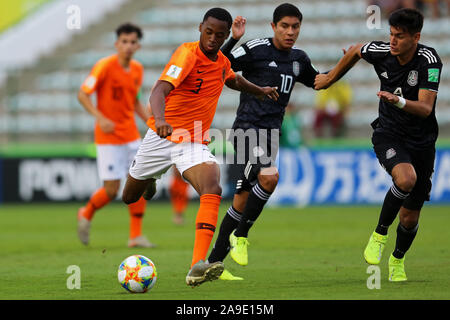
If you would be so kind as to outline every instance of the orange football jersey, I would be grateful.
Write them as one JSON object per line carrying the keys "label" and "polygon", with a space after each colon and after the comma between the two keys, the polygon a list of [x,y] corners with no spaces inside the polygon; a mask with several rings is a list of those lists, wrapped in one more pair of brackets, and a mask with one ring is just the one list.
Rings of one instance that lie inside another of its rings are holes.
{"label": "orange football jersey", "polygon": [[[231,62],[219,51],[216,61],[211,60],[201,51],[198,41],[183,44],[176,50],[167,64],[159,79],[171,83],[174,88],[165,99],[165,121],[171,125],[174,130],[172,135],[167,138],[176,143],[187,141],[206,144],[209,143],[208,131],[213,120],[219,98],[226,80],[235,78],[235,74],[231,68]],[[154,116],[147,121],[148,126],[156,132]]]}
{"label": "orange football jersey", "polygon": [[120,64],[117,55],[112,55],[98,61],[94,66],[90,74],[80,88],[87,94],[97,93],[97,108],[106,117],[115,123],[114,132],[110,133],[104,133],[97,122],[95,126],[94,135],[95,144],[123,144],[141,138],[135,120],[135,104],[142,83],[143,73],[143,66],[138,62],[133,59],[130,63],[129,70],[125,70]]}

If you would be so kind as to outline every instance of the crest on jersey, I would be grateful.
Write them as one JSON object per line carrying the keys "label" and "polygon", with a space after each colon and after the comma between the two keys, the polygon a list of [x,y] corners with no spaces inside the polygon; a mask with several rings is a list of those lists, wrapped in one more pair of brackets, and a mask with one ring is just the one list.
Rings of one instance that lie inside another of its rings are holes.
{"label": "crest on jersey", "polygon": [[293,72],[296,77],[298,77],[300,72],[300,65],[298,61],[294,61],[293,64]]}
{"label": "crest on jersey", "polygon": [[407,83],[411,86],[416,86],[418,83],[418,71],[414,70],[413,70],[409,72]]}

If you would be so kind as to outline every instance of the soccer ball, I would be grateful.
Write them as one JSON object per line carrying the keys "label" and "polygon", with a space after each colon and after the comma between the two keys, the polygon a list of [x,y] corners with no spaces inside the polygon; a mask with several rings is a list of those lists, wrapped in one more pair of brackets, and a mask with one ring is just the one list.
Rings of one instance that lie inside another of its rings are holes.
{"label": "soccer ball", "polygon": [[157,276],[156,268],[153,262],[148,258],[144,256],[140,255],[132,255],[124,260],[120,265],[118,271],[118,280],[124,289],[130,292],[137,293],[141,293],[146,292],[152,288],[156,282]]}

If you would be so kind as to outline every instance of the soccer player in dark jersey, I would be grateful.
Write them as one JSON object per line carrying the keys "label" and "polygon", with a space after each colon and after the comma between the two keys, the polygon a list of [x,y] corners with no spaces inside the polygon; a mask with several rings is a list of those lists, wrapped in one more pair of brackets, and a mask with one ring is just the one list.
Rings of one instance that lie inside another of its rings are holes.
{"label": "soccer player in dark jersey", "polygon": [[381,86],[377,95],[380,99],[379,106],[379,117],[371,124],[374,130],[372,137],[373,147],[379,162],[392,177],[393,185],[386,194],[377,225],[369,240],[364,252],[365,261],[370,264],[379,264],[388,236],[388,229],[399,213],[399,221],[395,248],[389,259],[389,281],[403,281],[407,280],[404,268],[404,256],[410,247],[417,233],[419,217],[424,202],[430,200],[431,182],[432,174],[434,170],[435,144],[438,134],[438,126],[435,114],[436,102],[442,63],[435,49],[419,43],[423,21],[423,15],[415,9],[401,9],[392,13],[389,18],[390,30],[390,42],[374,41],[368,43],[352,46],[334,68],[327,74],[317,75],[315,82],[315,89],[327,88],[341,77],[361,58],[372,64],[380,80]]}
{"label": "soccer player in dark jersey", "polygon": [[[232,51],[232,49],[245,32],[245,19],[239,16],[235,19],[232,29],[232,38],[222,47],[222,51],[230,60],[234,71],[242,71],[243,76],[258,85],[278,87],[279,99],[275,102],[266,99],[262,101],[242,92],[236,118],[232,127],[233,133],[230,139],[234,146],[237,162],[240,166],[241,176],[238,180],[232,205],[228,210],[221,224],[219,235],[208,259],[210,263],[224,260],[229,251],[232,258],[240,265],[247,265],[248,261],[247,247],[249,230],[262,211],[264,206],[275,189],[278,181],[278,172],[274,162],[278,150],[279,134],[285,110],[295,83],[300,82],[309,87],[313,87],[315,77],[318,73],[305,52],[294,46],[299,34],[303,15],[295,5],[285,3],[277,7],[273,14],[272,28],[274,32],[274,37],[251,40]],[[220,277],[225,280],[239,280],[226,270]]]}

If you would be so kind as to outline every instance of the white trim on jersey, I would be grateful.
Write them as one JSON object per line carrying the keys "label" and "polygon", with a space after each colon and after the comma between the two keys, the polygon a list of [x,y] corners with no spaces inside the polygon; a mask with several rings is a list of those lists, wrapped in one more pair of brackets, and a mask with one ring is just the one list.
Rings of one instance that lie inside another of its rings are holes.
{"label": "white trim on jersey", "polygon": [[368,51],[373,52],[386,52],[390,51],[390,45],[386,44],[383,44],[377,45],[373,43],[369,45]]}
{"label": "white trim on jersey", "polygon": [[370,47],[374,47],[376,49],[383,49],[390,48],[390,45],[388,44],[383,44],[383,43],[378,45],[374,43],[373,42],[370,46]]}
{"label": "white trim on jersey", "polygon": [[428,49],[424,48],[420,48],[419,51],[418,55],[421,55],[427,58],[427,59],[430,64],[438,62],[436,56]]}
{"label": "white trim on jersey", "polygon": [[368,47],[371,43],[370,42],[366,44],[362,47],[361,52],[362,53],[366,53],[368,48]]}
{"label": "white trim on jersey", "polygon": [[262,45],[266,45],[270,44],[269,39],[256,39],[247,43],[247,47],[250,49],[254,48],[254,47]]}

